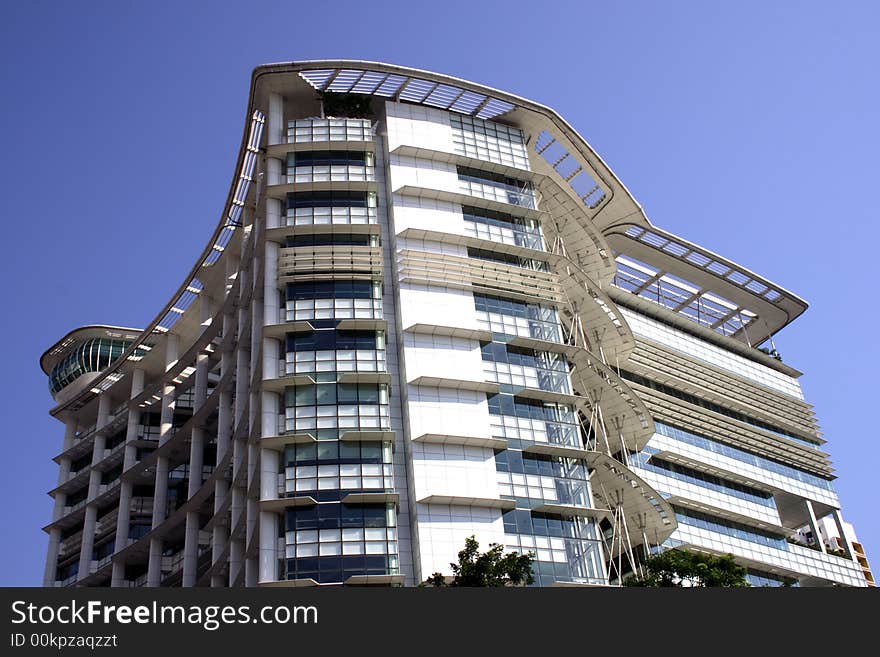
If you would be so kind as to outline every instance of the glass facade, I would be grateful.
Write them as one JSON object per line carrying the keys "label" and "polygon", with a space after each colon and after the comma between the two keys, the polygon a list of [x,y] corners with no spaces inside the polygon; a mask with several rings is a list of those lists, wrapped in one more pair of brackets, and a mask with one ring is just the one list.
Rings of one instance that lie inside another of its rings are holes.
{"label": "glass facade", "polygon": [[700,512],[673,506],[678,523],[690,526],[781,550],[787,550],[788,544],[782,536],[746,525]]}
{"label": "glass facade", "polygon": [[390,421],[387,384],[352,384],[320,383],[312,385],[289,387],[285,389],[285,431],[293,433],[312,433],[318,438],[337,438],[343,431],[390,430]]}
{"label": "glass facade", "polygon": [[133,342],[106,338],[94,338],[86,340],[70,351],[66,357],[53,367],[49,375],[48,383],[50,391],[53,395],[57,393],[82,375],[89,372],[99,372],[106,368],[123,353]]}
{"label": "glass facade", "polygon": [[461,189],[463,193],[530,209],[536,209],[536,199],[529,182],[492,172],[466,167],[458,166],[457,171]]}
{"label": "glass facade", "polygon": [[285,514],[285,535],[286,555],[283,572],[286,579],[313,579],[320,583],[342,583],[351,576],[397,574],[399,570],[396,511],[393,505],[379,504],[357,505],[331,502],[309,507],[290,509]]}
{"label": "glass facade", "polygon": [[381,283],[377,281],[365,280],[331,280],[292,283],[287,286],[285,313],[287,321],[355,318],[378,319],[382,318]]}
{"label": "glass facade", "polygon": [[660,450],[650,447],[645,447],[641,452],[630,454],[630,465],[637,467],[659,474],[671,476],[676,479],[727,495],[731,495],[743,500],[776,509],[773,496],[769,493],[713,475],[695,470],[679,464],[651,457]]}
{"label": "glass facade", "polygon": [[569,405],[516,397],[510,394],[502,393],[488,396],[488,404],[492,436],[507,439],[511,445],[534,443],[550,444],[567,447],[582,448],[578,417],[573,407]]}
{"label": "glass facade", "polygon": [[287,125],[287,143],[299,143],[345,141],[373,141],[372,126],[370,120],[345,118],[335,119],[316,119],[290,120]]}
{"label": "glass facade", "polygon": [[499,243],[508,244],[539,250],[545,250],[540,224],[537,220],[519,217],[486,209],[467,206],[462,206],[462,212],[465,222],[465,230],[475,237]]}
{"label": "glass facade", "polygon": [[561,332],[557,311],[551,308],[496,296],[474,293],[474,302],[477,313],[477,321],[480,327],[491,332],[506,335],[529,337],[555,342],[561,342]]}
{"label": "glass facade", "polygon": [[549,272],[550,268],[548,262],[530,258],[525,258],[505,253],[483,249],[468,247],[468,256],[472,258],[494,262],[536,271]]}
{"label": "glass facade", "polygon": [[523,132],[517,128],[493,122],[485,121],[468,116],[450,112],[449,117],[452,128],[454,148],[457,153],[473,158],[527,170],[530,168]]}
{"label": "glass facade", "polygon": [[531,388],[567,394],[571,392],[569,377],[569,365],[565,357],[561,354],[508,345],[496,342],[482,344],[481,353],[484,364],[484,370],[487,380],[515,388]]}
{"label": "glass facade", "polygon": [[661,422],[655,422],[656,431],[663,435],[700,448],[717,453],[754,466],[830,491],[834,490],[833,483],[828,480],[767,458],[761,457],[745,451]]}
{"label": "glass facade", "polygon": [[375,192],[343,191],[313,191],[292,193],[288,195],[286,219],[288,226],[340,224],[375,224],[377,220],[377,200]]}
{"label": "glass facade", "polygon": [[563,505],[574,505],[590,509],[591,503],[588,469],[582,460],[535,454],[529,454],[513,449],[497,452],[495,458],[500,493],[503,498],[515,499],[518,507],[528,508],[544,502]]}
{"label": "glass facade", "polygon": [[506,548],[522,553],[532,552],[535,556],[533,574],[536,586],[550,586],[556,581],[600,584],[605,582],[603,555],[597,527],[592,519],[576,517],[559,517],[533,512],[523,509],[514,509],[502,513]]}
{"label": "glass facade", "polygon": [[394,488],[390,442],[352,442],[328,440],[315,443],[289,445],[286,449],[286,465],[284,475],[285,485],[281,495],[292,496],[308,495],[320,501],[334,501],[351,492],[392,492]]}
{"label": "glass facade", "polygon": [[386,370],[384,335],[383,331],[352,331],[318,330],[308,333],[292,333],[287,335],[287,351],[284,371],[288,374],[300,374],[352,372],[382,372]]}

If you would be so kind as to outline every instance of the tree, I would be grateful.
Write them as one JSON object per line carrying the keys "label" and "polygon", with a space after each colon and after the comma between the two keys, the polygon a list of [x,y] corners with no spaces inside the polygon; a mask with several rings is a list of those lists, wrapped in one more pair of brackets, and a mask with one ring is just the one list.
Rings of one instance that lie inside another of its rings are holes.
{"label": "tree", "polygon": [[330,92],[326,91],[319,95],[323,104],[325,115],[333,117],[360,118],[372,118],[373,114],[371,106],[371,96],[362,94]]}
{"label": "tree", "polygon": [[644,565],[646,573],[644,577],[633,575],[624,581],[624,586],[643,587],[749,587],[746,577],[746,569],[736,564],[732,555],[717,556],[683,550],[672,549],[651,557],[645,561]]}
{"label": "tree", "polygon": [[533,583],[532,564],[535,557],[533,553],[521,554],[511,551],[504,555],[502,546],[493,542],[485,553],[479,554],[479,545],[473,535],[465,540],[465,548],[458,553],[459,562],[450,564],[454,576],[452,582],[447,582],[445,577],[439,572],[434,573],[424,584],[438,587],[443,586],[466,587],[487,587],[520,586]]}

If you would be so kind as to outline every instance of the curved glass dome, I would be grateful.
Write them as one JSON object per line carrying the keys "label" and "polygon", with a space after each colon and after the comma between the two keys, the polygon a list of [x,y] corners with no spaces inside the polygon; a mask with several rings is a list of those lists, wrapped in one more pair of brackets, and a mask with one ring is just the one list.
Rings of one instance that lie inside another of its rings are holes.
{"label": "curved glass dome", "polygon": [[84,341],[70,352],[65,358],[52,368],[48,381],[50,391],[54,395],[85,373],[92,372],[98,372],[106,368],[116,359],[131,345],[132,341],[104,338],[93,338]]}

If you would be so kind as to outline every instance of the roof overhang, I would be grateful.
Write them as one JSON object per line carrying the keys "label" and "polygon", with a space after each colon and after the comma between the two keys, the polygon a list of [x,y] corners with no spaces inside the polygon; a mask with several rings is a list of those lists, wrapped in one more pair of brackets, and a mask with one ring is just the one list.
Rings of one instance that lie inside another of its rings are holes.
{"label": "roof overhang", "polygon": [[706,249],[658,228],[631,225],[618,227],[605,234],[616,256],[618,268],[615,285],[643,298],[650,300],[707,328],[751,345],[760,344],[804,312],[809,305],[803,299],[741,266]]}
{"label": "roof overhang", "polygon": [[40,358],[40,366],[45,374],[49,375],[53,367],[61,361],[76,344],[91,338],[107,338],[111,339],[133,341],[142,333],[142,329],[109,325],[87,325],[73,329],[45,351]]}

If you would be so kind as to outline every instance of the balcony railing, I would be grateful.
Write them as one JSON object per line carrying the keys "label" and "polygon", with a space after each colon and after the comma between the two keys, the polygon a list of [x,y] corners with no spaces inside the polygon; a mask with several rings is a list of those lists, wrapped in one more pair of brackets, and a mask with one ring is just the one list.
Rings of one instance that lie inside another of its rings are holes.
{"label": "balcony railing", "polygon": [[476,182],[471,180],[459,180],[459,187],[461,192],[468,195],[530,209],[536,209],[537,205],[535,196],[533,192],[522,190],[517,190],[503,186]]}
{"label": "balcony railing", "polygon": [[337,299],[306,299],[286,302],[284,321],[296,321],[318,319],[383,319],[382,299],[353,299],[339,298]]}
{"label": "balcony railing", "polygon": [[301,143],[347,141],[373,141],[372,122],[364,119],[334,119],[312,118],[289,121],[287,129],[287,143]]}
{"label": "balcony railing", "polygon": [[286,183],[346,182],[375,182],[375,167],[368,165],[327,165],[305,166],[298,165],[287,169]]}
{"label": "balcony railing", "polygon": [[362,225],[378,223],[377,207],[301,207],[288,209],[286,219],[286,226],[313,225]]}

